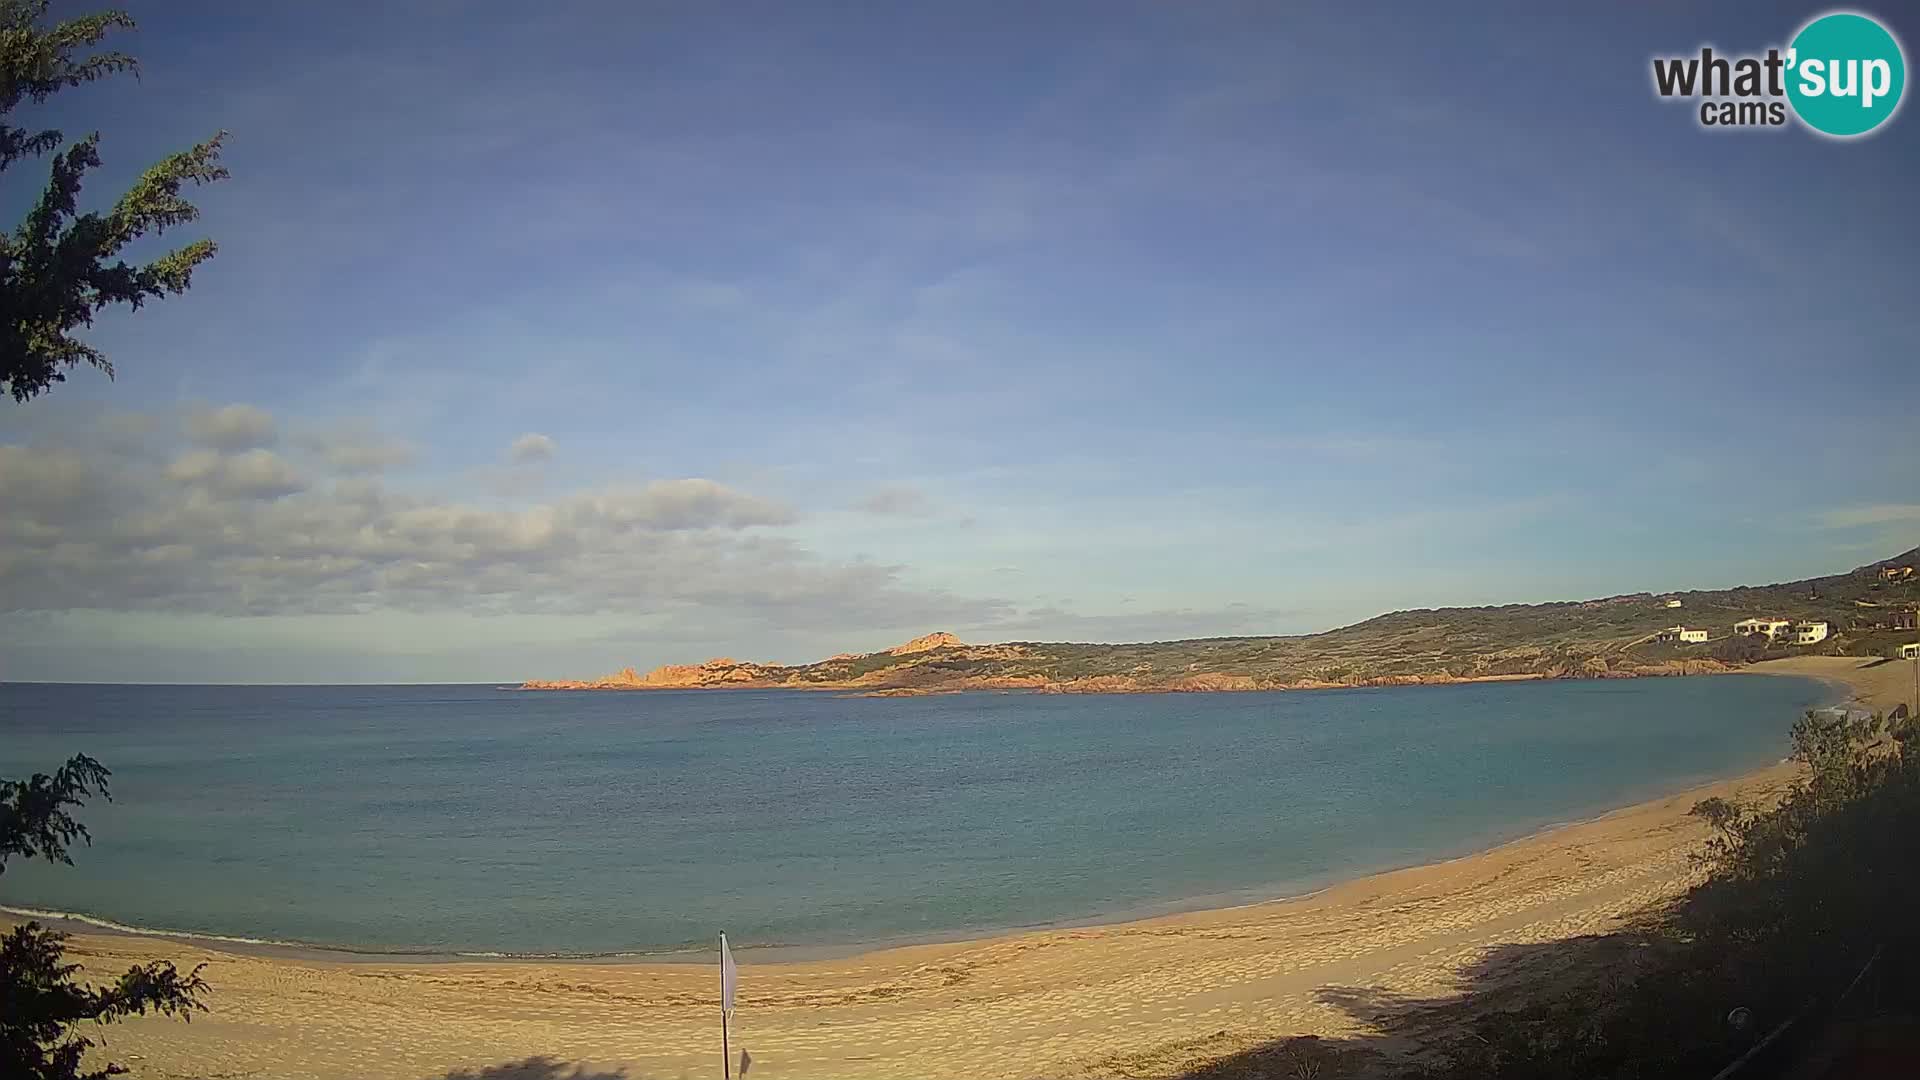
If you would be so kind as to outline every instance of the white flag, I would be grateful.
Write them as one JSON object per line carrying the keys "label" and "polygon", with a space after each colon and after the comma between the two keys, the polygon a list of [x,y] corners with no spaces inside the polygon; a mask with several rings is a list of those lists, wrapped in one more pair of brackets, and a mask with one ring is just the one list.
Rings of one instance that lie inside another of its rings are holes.
{"label": "white flag", "polygon": [[723,1013],[729,1014],[734,1010],[738,973],[737,968],[727,943],[724,932],[720,936],[720,967],[722,1003]]}

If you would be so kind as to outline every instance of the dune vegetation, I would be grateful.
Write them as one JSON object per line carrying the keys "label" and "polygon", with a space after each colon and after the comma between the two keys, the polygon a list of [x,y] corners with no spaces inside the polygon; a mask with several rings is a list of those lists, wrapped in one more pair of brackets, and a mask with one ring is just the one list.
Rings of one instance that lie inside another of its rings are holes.
{"label": "dune vegetation", "polygon": [[1806,771],[1777,805],[1751,808],[1714,797],[1693,807],[1715,832],[1699,859],[1701,882],[1671,904],[1647,911],[1612,933],[1495,949],[1461,974],[1465,993],[1428,1001],[1360,991],[1340,1002],[1378,1034],[1344,1039],[1291,1037],[1191,1070],[1186,1080],[1387,1076],[1416,1080],[1707,1077],[1738,1061],[1736,1076],[1907,1076],[1920,1065],[1920,863],[1913,858],[1920,815],[1920,729],[1902,708],[1893,719],[1810,712],[1793,730],[1794,757]]}

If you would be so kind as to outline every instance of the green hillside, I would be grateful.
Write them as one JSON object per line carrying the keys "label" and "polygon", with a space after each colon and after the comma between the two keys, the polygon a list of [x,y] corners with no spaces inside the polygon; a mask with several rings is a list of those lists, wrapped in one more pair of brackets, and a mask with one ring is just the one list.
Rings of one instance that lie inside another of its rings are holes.
{"label": "green hillside", "polygon": [[[1125,644],[1018,642],[968,645],[947,634],[930,635],[892,650],[792,666],[717,660],[581,682],[529,682],[527,689],[635,689],[719,687],[794,687],[906,693],[969,689],[1031,689],[1071,692],[1272,689],[1452,681],[1494,678],[1599,677],[1706,672],[1796,653],[1880,655],[1896,642],[1920,638],[1907,621],[1920,598],[1920,572],[1889,580],[1883,569],[1920,566],[1920,547],[1893,558],[1832,576],[1778,584],[1664,594],[1633,594],[1579,602],[1398,611],[1318,634],[1204,639]],[[1794,645],[1734,634],[1734,623],[1754,617],[1830,623],[1831,636],[1816,644]],[[1677,625],[1709,632],[1705,643],[1656,641],[1659,631]]]}
{"label": "green hillside", "polygon": [[[1883,566],[1920,566],[1920,550],[1832,576],[1778,584],[1664,594],[1635,594],[1581,602],[1397,611],[1319,634],[1205,639],[1130,644],[1016,643],[956,646],[902,656],[879,654],[778,670],[787,684],[843,684],[922,689],[1039,679],[1072,690],[1077,683],[1115,681],[1115,689],[1170,688],[1199,676],[1221,676],[1265,686],[1461,679],[1494,676],[1568,676],[1624,674],[1683,668],[1686,661],[1733,664],[1793,653],[1878,654],[1900,635],[1879,628],[1920,601],[1920,574],[1901,583],[1881,580]],[[1815,646],[1766,645],[1733,636],[1733,623],[1752,617],[1829,621],[1833,636]],[[1660,643],[1651,637],[1674,624],[1709,630],[1705,644]]]}

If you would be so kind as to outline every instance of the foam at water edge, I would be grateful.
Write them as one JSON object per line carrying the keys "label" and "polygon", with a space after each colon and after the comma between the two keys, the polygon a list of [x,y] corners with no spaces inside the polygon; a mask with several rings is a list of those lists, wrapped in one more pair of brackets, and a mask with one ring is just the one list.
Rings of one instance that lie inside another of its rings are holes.
{"label": "foam at water edge", "polygon": [[288,940],[139,926],[79,912],[32,908],[0,904],[0,913],[26,919],[49,920],[81,924],[123,934],[152,937],[363,956],[446,957],[468,959],[535,960],[634,959],[677,955],[671,952],[623,951],[605,952],[520,952],[440,950],[420,948],[364,948]]}

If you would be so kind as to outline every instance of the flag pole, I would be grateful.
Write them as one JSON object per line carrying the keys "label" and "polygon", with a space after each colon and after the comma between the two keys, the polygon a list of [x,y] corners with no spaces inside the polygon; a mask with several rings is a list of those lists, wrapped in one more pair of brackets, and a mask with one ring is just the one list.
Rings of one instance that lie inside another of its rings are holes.
{"label": "flag pole", "polygon": [[720,968],[722,1025],[723,1037],[723,1080],[731,1080],[731,1068],[728,1023],[729,1019],[728,1011],[726,964],[727,949],[724,932],[720,936],[721,963]]}

